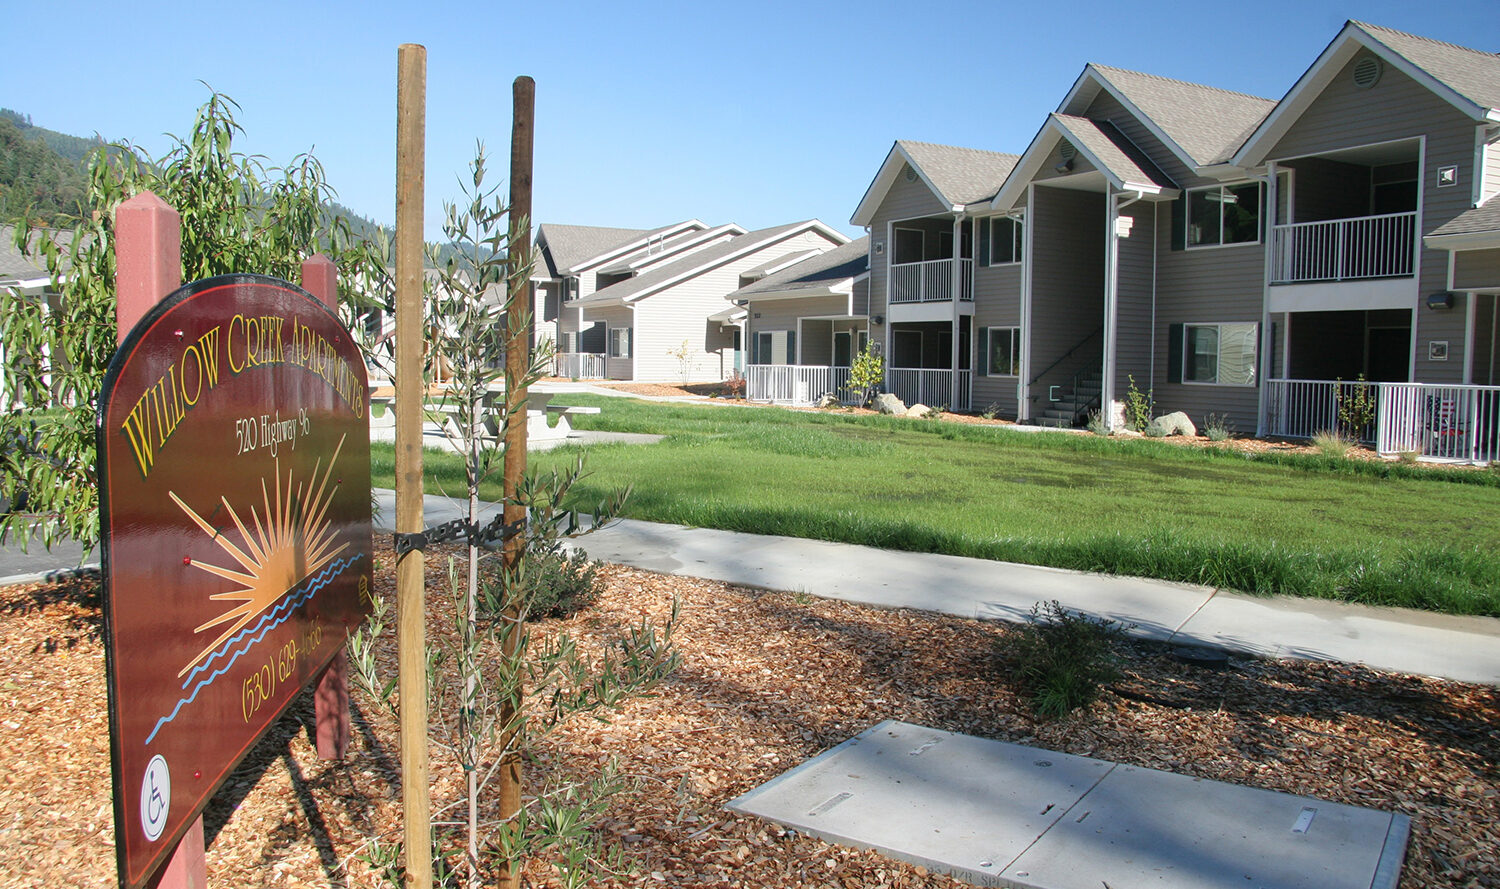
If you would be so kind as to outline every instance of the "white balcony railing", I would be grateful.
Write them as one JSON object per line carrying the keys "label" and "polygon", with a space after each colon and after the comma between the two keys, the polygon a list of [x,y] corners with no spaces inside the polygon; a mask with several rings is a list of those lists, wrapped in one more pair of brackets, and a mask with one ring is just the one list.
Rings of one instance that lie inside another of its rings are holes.
{"label": "white balcony railing", "polygon": [[885,391],[892,393],[908,406],[919,403],[932,407],[944,406],[954,411],[968,411],[970,407],[971,371],[959,370],[959,390],[956,402],[952,390],[954,371],[943,369],[888,368],[885,373]]}
{"label": "white balcony railing", "polygon": [[554,375],[570,379],[602,379],[606,377],[605,355],[596,353],[557,353],[554,358]]}
{"label": "white balcony railing", "polygon": [[[948,301],[952,299],[952,273],[954,262],[951,258],[914,263],[894,264],[890,265],[890,303],[912,303]],[[970,258],[958,261],[961,269],[960,288],[960,300],[973,301],[973,262]]]}
{"label": "white balcony railing", "polygon": [[746,399],[752,401],[796,405],[814,404],[827,394],[833,394],[844,404],[854,403],[847,389],[850,369],[845,367],[785,365],[751,365],[746,368]]}
{"label": "white balcony railing", "polygon": [[1278,284],[1346,281],[1372,278],[1409,276],[1414,273],[1416,250],[1416,212],[1407,212],[1338,220],[1278,225],[1274,227],[1272,249],[1272,283]]}
{"label": "white balcony railing", "polygon": [[1265,396],[1267,434],[1290,438],[1310,438],[1319,432],[1338,430],[1340,401],[1353,398],[1364,387],[1374,404],[1374,420],[1356,433],[1358,438],[1385,456],[1411,452],[1426,458],[1482,463],[1500,460],[1500,386],[1442,385],[1412,383],[1368,383],[1309,380],[1267,380]]}

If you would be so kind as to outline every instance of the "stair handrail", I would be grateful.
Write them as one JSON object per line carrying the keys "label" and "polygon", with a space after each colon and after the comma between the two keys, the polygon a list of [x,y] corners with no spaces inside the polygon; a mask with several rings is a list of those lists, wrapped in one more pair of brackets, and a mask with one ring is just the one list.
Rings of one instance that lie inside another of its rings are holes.
{"label": "stair handrail", "polygon": [[1101,325],[1075,344],[1065,353],[1046,368],[1034,376],[1029,382],[1028,387],[1036,383],[1049,372],[1071,356],[1095,337],[1102,333],[1105,325]]}

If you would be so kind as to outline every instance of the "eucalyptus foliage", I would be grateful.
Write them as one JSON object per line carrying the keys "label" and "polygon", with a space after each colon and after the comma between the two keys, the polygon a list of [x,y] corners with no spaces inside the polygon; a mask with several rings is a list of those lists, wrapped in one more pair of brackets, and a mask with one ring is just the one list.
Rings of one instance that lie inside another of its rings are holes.
{"label": "eucalyptus foliage", "polygon": [[233,116],[239,105],[216,91],[197,111],[191,131],[156,159],[127,142],[104,146],[89,156],[83,212],[69,232],[16,228],[17,247],[45,261],[53,297],[39,298],[11,289],[0,291],[0,344],[6,364],[0,419],[0,497],[27,507],[0,517],[0,540],[13,536],[26,545],[32,525],[45,545],[66,537],[94,546],[99,535],[94,428],[101,379],[116,349],[115,212],[120,203],[149,189],[180,214],[183,279],[189,281],[226,273],[261,273],[297,282],[303,260],[322,251],[339,265],[341,298],[351,319],[358,301],[352,286],[384,274],[379,248],[351,236],[346,222],[325,209],[334,194],[317,159],[307,152],[283,167],[269,166],[263,158],[234,150],[234,139],[244,132]]}

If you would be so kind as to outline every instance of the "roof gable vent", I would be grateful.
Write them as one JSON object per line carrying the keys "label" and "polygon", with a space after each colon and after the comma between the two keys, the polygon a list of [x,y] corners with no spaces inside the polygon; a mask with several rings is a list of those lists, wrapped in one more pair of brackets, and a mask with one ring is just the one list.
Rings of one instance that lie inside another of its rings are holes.
{"label": "roof gable vent", "polygon": [[1076,156],[1076,148],[1068,140],[1062,140],[1058,149],[1060,158],[1064,160],[1070,160]]}
{"label": "roof gable vent", "polygon": [[918,178],[915,170],[911,166],[906,166],[904,173],[904,177],[907,182],[915,182]]}
{"label": "roof gable vent", "polygon": [[1367,89],[1375,85],[1379,80],[1383,70],[1382,62],[1376,57],[1367,55],[1361,58],[1355,65],[1352,72],[1352,80],[1355,86],[1361,89]]}

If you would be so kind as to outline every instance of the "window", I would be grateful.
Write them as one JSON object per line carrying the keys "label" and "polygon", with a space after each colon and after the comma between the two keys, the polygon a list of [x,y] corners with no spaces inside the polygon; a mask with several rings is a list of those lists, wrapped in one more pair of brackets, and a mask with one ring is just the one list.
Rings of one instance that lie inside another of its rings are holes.
{"label": "window", "polygon": [[895,248],[893,259],[893,264],[905,264],[921,262],[925,259],[925,235],[921,229],[909,228],[896,228],[894,232]]}
{"label": "window", "polygon": [[609,358],[630,358],[633,335],[633,328],[609,328]]}
{"label": "window", "polygon": [[1259,242],[1260,236],[1261,188],[1259,182],[1188,190],[1187,200],[1187,247],[1217,246]]}
{"label": "window", "polygon": [[1258,323],[1227,323],[1200,325],[1183,325],[1182,381],[1228,385],[1254,385],[1256,381],[1256,354]]}
{"label": "window", "polygon": [[794,331],[777,330],[757,332],[754,343],[755,351],[751,363],[761,365],[788,365],[796,363],[796,336]]}
{"label": "window", "polygon": [[1020,370],[1021,340],[1019,327],[992,327],[980,329],[980,356],[982,374],[988,376],[1019,376]]}
{"label": "window", "polygon": [[990,246],[989,265],[993,266],[1018,263],[1022,261],[1023,253],[1023,225],[1020,220],[1009,218],[994,219],[990,226]]}

